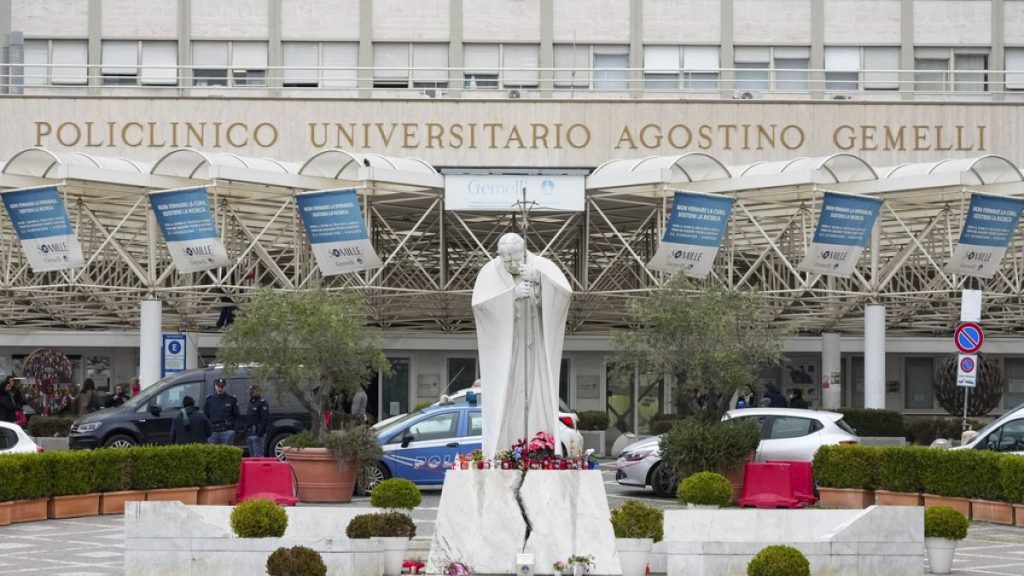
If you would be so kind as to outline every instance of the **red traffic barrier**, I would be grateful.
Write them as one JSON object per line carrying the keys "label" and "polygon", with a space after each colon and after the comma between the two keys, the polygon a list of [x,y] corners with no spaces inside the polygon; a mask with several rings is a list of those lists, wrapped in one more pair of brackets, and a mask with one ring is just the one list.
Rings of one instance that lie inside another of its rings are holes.
{"label": "red traffic barrier", "polygon": [[817,499],[814,494],[815,487],[812,472],[812,463],[808,461],[770,461],[766,463],[788,464],[790,467],[790,475],[793,494],[794,497],[810,505],[816,503]]}
{"label": "red traffic barrier", "polygon": [[759,508],[800,508],[806,506],[807,502],[799,499],[794,495],[790,465],[777,463],[748,463],[745,468],[743,495],[737,502],[738,506],[745,507],[751,506]]}
{"label": "red traffic barrier", "polygon": [[271,500],[280,505],[294,506],[298,501],[293,495],[293,477],[290,465],[275,458],[243,458],[241,465],[241,474],[236,494],[235,503],[253,499],[266,499]]}

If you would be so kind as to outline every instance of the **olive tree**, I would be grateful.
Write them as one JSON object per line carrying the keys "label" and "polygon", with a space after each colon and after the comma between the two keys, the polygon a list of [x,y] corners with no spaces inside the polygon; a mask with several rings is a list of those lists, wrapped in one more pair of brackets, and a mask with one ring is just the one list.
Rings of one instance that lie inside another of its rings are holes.
{"label": "olive tree", "polygon": [[[676,382],[677,411],[683,414],[701,414],[717,422],[728,409],[732,394],[747,384],[753,384],[763,365],[778,363],[785,329],[772,321],[767,303],[760,294],[725,289],[717,286],[697,287],[682,275],[677,275],[647,297],[636,300],[631,307],[636,327],[613,335],[616,366],[623,367],[639,366],[641,370],[674,375]],[[702,409],[697,408],[697,392],[704,392]]]}
{"label": "olive tree", "polygon": [[329,292],[319,288],[303,292],[286,292],[260,291],[249,304],[241,308],[235,321],[225,330],[218,357],[228,375],[242,365],[252,365],[249,369],[255,381],[280,398],[289,392],[306,408],[311,418],[311,433],[315,439],[323,440],[328,432],[324,419],[333,393],[352,394],[377,371],[386,372],[389,367],[375,331],[367,325],[367,318],[362,299],[353,293]]}

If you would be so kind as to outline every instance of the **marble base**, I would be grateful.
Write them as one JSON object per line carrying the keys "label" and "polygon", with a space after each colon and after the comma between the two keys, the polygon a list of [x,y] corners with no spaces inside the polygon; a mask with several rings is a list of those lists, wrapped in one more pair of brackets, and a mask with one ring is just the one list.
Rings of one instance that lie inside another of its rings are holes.
{"label": "marble base", "polygon": [[232,574],[264,574],[267,557],[279,547],[306,546],[319,552],[331,573],[359,576],[379,576],[384,572],[379,553],[381,545],[378,539],[350,540],[345,535],[345,527],[354,515],[375,512],[373,508],[287,507],[289,522],[283,538],[242,539],[235,536],[230,527],[231,506],[187,506],[177,502],[127,502],[125,513],[125,540],[124,573],[193,576]]}
{"label": "marble base", "polygon": [[[615,540],[603,482],[600,471],[553,471],[531,470],[523,478],[521,471],[491,470],[448,470],[446,474],[427,569],[430,574],[441,573],[448,562],[462,561],[476,574],[507,574],[515,572],[517,553],[534,554],[534,570],[536,574],[552,574],[552,564],[573,554],[593,555],[595,559],[594,575],[621,575],[615,551]],[[532,527],[527,540],[524,512]]]}
{"label": "marble base", "polygon": [[883,506],[857,510],[750,510],[746,509],[704,510],[670,510],[665,513],[665,540],[663,544],[667,575],[712,574],[726,576],[745,576],[747,564],[756,552],[769,545],[783,543],[799,549],[809,560],[812,574],[828,574],[832,576],[856,576],[864,574],[883,576],[920,575],[924,552],[923,509],[916,507]]}

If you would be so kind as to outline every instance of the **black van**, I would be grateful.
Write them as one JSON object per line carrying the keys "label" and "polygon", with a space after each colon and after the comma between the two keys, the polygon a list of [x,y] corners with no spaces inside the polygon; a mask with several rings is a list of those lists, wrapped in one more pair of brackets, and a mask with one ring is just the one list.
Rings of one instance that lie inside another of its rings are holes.
{"label": "black van", "polygon": [[[214,393],[213,382],[223,374],[219,366],[180,372],[167,377],[148,387],[120,407],[108,408],[87,415],[75,421],[70,431],[69,444],[71,449],[89,449],[99,447],[126,447],[143,444],[170,444],[171,423],[181,410],[183,398],[188,395],[195,399],[197,407],[201,408],[207,396]],[[264,392],[264,397],[270,405],[271,422],[266,435],[268,443],[265,453],[283,459],[282,443],[287,437],[310,427],[309,413],[292,395],[286,395],[282,402],[272,393]],[[245,446],[244,427],[245,412],[249,399],[249,387],[252,381],[245,369],[240,367],[228,380],[228,392],[238,397],[241,419],[236,424],[235,444],[241,447]]]}

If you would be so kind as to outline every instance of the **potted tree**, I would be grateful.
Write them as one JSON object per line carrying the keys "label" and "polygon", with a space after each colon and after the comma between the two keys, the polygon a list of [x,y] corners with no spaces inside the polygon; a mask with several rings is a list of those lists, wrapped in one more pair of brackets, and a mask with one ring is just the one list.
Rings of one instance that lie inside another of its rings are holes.
{"label": "potted tree", "polygon": [[635,500],[627,500],[623,505],[611,511],[611,521],[616,538],[616,547],[622,570],[622,576],[641,576],[645,574],[652,546],[663,538],[663,511]]}
{"label": "potted tree", "polygon": [[[268,290],[261,291],[245,306],[224,334],[218,356],[228,374],[247,363],[252,377],[268,391],[281,398],[287,393],[293,394],[309,413],[311,424],[308,436],[291,443],[287,456],[295,473],[299,499],[306,501],[349,501],[352,491],[342,489],[342,474],[355,475],[359,465],[352,459],[336,460],[324,445],[330,433],[325,418],[332,396],[352,394],[375,373],[389,371],[389,363],[379,346],[376,334],[367,327],[363,302],[358,295],[319,288],[305,292],[278,293]],[[363,460],[360,465],[377,464]]]}
{"label": "potted tree", "polygon": [[[394,478],[385,480],[374,487],[371,493],[371,503],[374,507],[386,509],[388,513],[399,513],[403,510],[410,511],[421,503],[422,497],[418,488],[411,482],[405,479]],[[375,535],[380,538],[384,559],[384,574],[389,576],[401,574],[402,566],[411,536],[405,536],[405,531],[400,528],[408,525],[402,519],[384,522],[385,527],[397,526],[400,530],[399,535],[395,536],[386,535],[377,530]]]}
{"label": "potted tree", "polygon": [[731,500],[733,495],[732,485],[725,476],[712,472],[699,472],[685,478],[680,482],[677,493],[678,499],[689,508],[700,508],[717,509],[728,504]]}
{"label": "potted tree", "polygon": [[950,572],[957,541],[966,538],[969,523],[966,517],[961,513],[953,508],[946,506],[937,506],[925,509],[924,518],[925,544],[929,562],[930,572],[936,574],[946,574]]}
{"label": "potted tree", "polygon": [[810,568],[808,560],[800,551],[792,547],[783,545],[773,545],[765,548],[758,552],[747,565],[747,576],[775,576],[779,575],[794,576],[810,576]]}

